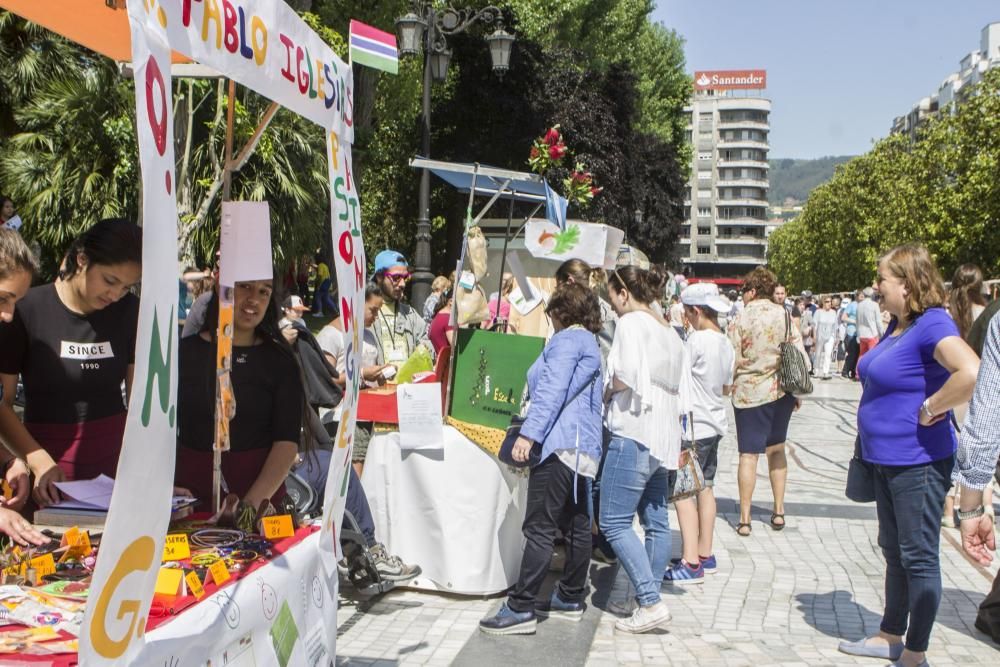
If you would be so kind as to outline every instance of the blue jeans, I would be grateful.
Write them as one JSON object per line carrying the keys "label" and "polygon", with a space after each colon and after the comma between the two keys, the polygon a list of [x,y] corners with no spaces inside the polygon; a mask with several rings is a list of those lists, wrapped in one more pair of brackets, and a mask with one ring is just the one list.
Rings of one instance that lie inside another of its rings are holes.
{"label": "blue jeans", "polygon": [[907,466],[875,465],[875,483],[876,505],[879,524],[878,541],[886,561],[885,604],[881,630],[889,634],[905,636],[905,647],[912,651],[926,651],[942,593],[942,585],[939,558],[940,519],[945,495],[950,486],[954,456],[930,463]]}
{"label": "blue jeans", "polygon": [[[613,435],[609,444],[602,472],[599,517],[600,526],[635,588],[639,604],[645,607],[659,602],[662,579],[670,556],[671,540],[667,507],[668,485],[668,473],[650,453],[648,449],[628,438]],[[632,528],[633,517],[637,511],[645,534],[645,548]]]}

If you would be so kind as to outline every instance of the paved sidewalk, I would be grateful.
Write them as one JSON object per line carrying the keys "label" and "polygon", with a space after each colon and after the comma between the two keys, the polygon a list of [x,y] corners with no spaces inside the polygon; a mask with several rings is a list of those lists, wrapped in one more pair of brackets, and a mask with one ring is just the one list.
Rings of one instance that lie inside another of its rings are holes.
{"label": "paved sidewalk", "polygon": [[[371,603],[359,604],[344,596],[339,614],[338,664],[498,665],[502,664],[735,666],[886,664],[877,660],[852,658],[835,650],[840,638],[856,639],[877,630],[882,608],[884,563],[876,543],[875,505],[850,503],[842,493],[854,439],[854,415],[861,388],[840,378],[816,384],[816,391],[793,417],[789,435],[789,479],[786,497],[787,529],[777,533],[767,526],[772,500],[765,463],[761,457],[750,538],[741,538],[733,531],[738,517],[736,477],[737,457],[733,432],[722,441],[716,491],[719,507],[715,547],[720,571],[700,586],[662,588],[673,617],[667,631],[637,636],[615,633],[615,616],[605,610],[608,601],[626,597],[627,577],[616,567],[592,563],[592,603],[580,624],[553,619],[539,624],[535,637],[489,637],[478,632],[477,621],[498,608],[501,599],[468,598],[396,590]],[[974,565],[961,554],[956,529],[943,529],[941,550],[944,594],[931,642],[928,661],[936,667],[1000,664],[1000,648],[973,627],[974,616],[998,569]],[[675,516],[671,510],[675,555],[680,548]]]}

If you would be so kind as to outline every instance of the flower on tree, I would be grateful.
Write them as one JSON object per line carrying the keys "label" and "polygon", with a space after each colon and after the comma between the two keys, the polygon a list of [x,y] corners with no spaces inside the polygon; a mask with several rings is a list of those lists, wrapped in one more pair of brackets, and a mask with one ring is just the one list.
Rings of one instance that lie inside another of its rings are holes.
{"label": "flower on tree", "polygon": [[[568,154],[568,149],[559,130],[559,125],[555,125],[533,141],[529,154],[528,164],[535,173],[544,176],[549,169],[560,166]],[[564,188],[564,195],[569,202],[574,203],[582,208],[588,206],[595,196],[601,192],[603,188],[596,186],[592,174],[578,161],[569,176],[562,181]]]}
{"label": "flower on tree", "polygon": [[560,165],[567,152],[566,146],[559,131],[559,126],[557,125],[548,130],[542,137],[536,138],[532,145],[528,162],[534,172],[543,175],[549,169]]}
{"label": "flower on tree", "polygon": [[595,185],[592,174],[587,170],[583,164],[578,162],[573,170],[567,178],[563,180],[565,196],[568,201],[582,207],[588,206],[595,196],[604,189]]}

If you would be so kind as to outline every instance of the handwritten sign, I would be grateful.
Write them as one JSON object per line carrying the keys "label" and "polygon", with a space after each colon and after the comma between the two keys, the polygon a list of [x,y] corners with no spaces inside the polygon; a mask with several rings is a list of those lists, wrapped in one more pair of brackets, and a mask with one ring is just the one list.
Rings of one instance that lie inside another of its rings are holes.
{"label": "handwritten sign", "polygon": [[35,577],[33,582],[36,586],[41,581],[42,577],[56,573],[56,565],[52,554],[48,553],[30,560],[26,568],[35,570]]}
{"label": "handwritten sign", "polygon": [[230,573],[224,561],[220,559],[209,566],[208,570],[212,578],[216,585],[220,586],[230,579],[231,577]]}
{"label": "handwritten sign", "polygon": [[443,432],[441,402],[441,383],[401,384],[396,393],[399,424],[400,449],[441,449],[443,445]]}
{"label": "handwritten sign", "polygon": [[170,596],[176,596],[182,580],[183,574],[182,570],[175,568],[160,568],[156,581],[154,592],[158,594]]}
{"label": "handwritten sign", "polygon": [[166,537],[163,552],[162,560],[167,561],[175,561],[184,560],[190,558],[190,549],[187,534],[168,534]]}
{"label": "handwritten sign", "polygon": [[290,515],[280,515],[265,517],[262,520],[263,535],[271,541],[294,536],[294,528]]}
{"label": "handwritten sign", "polygon": [[88,531],[81,530],[75,526],[64,533],[61,545],[69,547],[60,559],[60,562],[73,559],[78,559],[89,555],[93,550],[90,540]]}
{"label": "handwritten sign", "polygon": [[185,580],[188,586],[190,593],[199,601],[205,594],[204,588],[201,580],[195,571],[189,571],[185,577]]}

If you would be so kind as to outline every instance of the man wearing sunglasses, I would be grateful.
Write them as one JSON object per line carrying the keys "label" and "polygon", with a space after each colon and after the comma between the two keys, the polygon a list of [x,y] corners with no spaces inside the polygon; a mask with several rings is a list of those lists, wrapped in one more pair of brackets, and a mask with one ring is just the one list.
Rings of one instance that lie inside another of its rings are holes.
{"label": "man wearing sunglasses", "polygon": [[405,288],[411,276],[406,258],[400,253],[393,250],[384,250],[375,257],[375,271],[374,280],[383,293],[383,305],[373,325],[380,350],[380,358],[383,363],[389,363],[399,367],[415,350],[418,345],[424,345],[429,351],[433,349],[428,337],[426,323],[419,313],[405,301]]}

